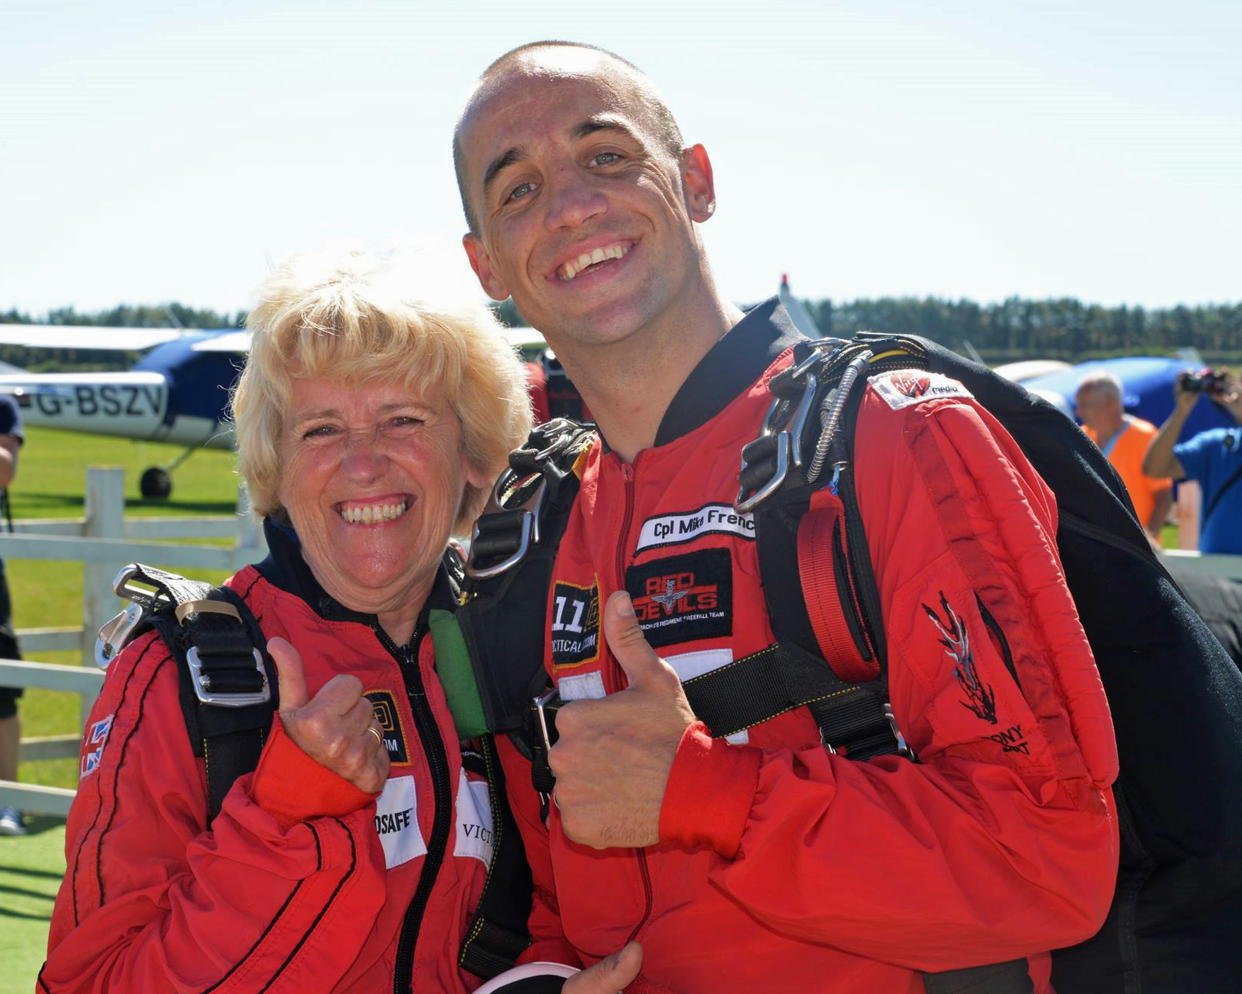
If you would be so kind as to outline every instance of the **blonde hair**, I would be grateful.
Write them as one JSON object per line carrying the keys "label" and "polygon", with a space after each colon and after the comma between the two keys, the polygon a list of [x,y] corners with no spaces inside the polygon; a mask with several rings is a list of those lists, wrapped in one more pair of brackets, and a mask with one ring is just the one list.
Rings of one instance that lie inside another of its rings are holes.
{"label": "blonde hair", "polygon": [[[399,383],[421,393],[434,387],[443,392],[462,425],[463,458],[474,468],[494,477],[505,468],[508,452],[524,441],[531,424],[529,393],[521,363],[492,312],[480,303],[429,303],[413,292],[419,274],[396,262],[357,251],[329,256],[296,255],[274,270],[257,291],[258,301],[246,320],[251,339],[248,360],[230,398],[238,449],[238,470],[247,485],[256,515],[284,517],[278,495],[282,473],[278,445],[294,379],[320,377],[360,384],[372,379]],[[454,530],[465,530],[483,507],[488,492],[467,484]]]}

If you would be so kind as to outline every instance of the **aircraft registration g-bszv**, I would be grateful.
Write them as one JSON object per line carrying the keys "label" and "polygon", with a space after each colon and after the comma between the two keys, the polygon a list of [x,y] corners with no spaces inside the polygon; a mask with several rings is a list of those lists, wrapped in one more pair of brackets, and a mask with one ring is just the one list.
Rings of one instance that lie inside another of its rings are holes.
{"label": "aircraft registration g-bszv", "polygon": [[[0,324],[0,343],[30,347],[136,351],[147,353],[128,371],[68,373],[13,373],[0,375],[0,392],[15,396],[26,424],[86,433],[184,445],[186,450],[167,466],[150,466],[140,476],[139,491],[146,498],[166,498],[172,491],[171,471],[199,447],[231,449],[235,441],[228,415],[229,392],[242,367],[249,345],[249,333],[235,329],[205,331],[195,330]],[[543,349],[543,339],[530,328],[510,329],[511,344],[524,351]]]}

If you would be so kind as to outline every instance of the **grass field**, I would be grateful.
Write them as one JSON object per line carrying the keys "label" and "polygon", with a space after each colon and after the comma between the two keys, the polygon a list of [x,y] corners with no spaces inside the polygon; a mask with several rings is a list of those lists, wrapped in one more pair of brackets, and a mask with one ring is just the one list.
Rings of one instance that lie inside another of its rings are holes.
{"label": "grass field", "polygon": [[[17,478],[9,493],[14,520],[82,517],[87,466],[120,466],[125,469],[126,517],[232,515],[235,511],[238,484],[232,453],[202,450],[173,472],[174,492],[168,501],[148,501],[138,496],[137,479],[148,465],[166,465],[181,453],[178,447],[87,436],[47,429],[30,428],[19,461]],[[65,868],[63,821],[51,818],[29,818],[31,835],[0,842],[0,994],[29,994],[34,988],[36,973],[42,962],[53,900]],[[18,629],[82,625],[82,564],[10,559],[5,564],[13,602],[14,624]],[[80,727],[78,696],[30,688],[19,703],[24,737],[76,732]],[[21,781],[71,788],[77,784],[77,760],[67,759],[20,764]],[[41,661],[75,664],[80,661],[74,652],[39,655]],[[185,571],[197,578],[219,583],[224,573]]]}

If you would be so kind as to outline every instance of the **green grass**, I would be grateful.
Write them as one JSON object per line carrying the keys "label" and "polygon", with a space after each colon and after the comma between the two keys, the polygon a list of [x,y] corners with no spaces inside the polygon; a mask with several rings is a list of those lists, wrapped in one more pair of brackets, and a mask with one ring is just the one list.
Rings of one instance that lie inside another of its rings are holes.
{"label": "green grass", "polygon": [[64,824],[62,820],[43,817],[28,819],[30,835],[19,838],[0,838],[0,964],[0,994],[28,994],[34,989],[36,976],[43,961],[53,903],[65,869],[64,850]]}
{"label": "green grass", "polygon": [[[148,465],[167,465],[182,452],[180,447],[91,436],[31,427],[20,455],[17,478],[9,493],[14,520],[83,517],[87,466],[121,466],[125,471],[126,517],[230,515],[235,512],[238,483],[232,453],[201,449],[173,472],[173,495],[164,502],[139,497],[137,479]],[[82,625],[83,568],[80,563],[14,559],[5,563],[13,604],[14,623],[16,628],[75,627]],[[26,691],[19,707],[25,738],[78,731],[80,724],[80,699],[75,695],[32,688]],[[73,788],[77,781],[77,761],[68,759],[21,764],[19,777],[26,782]],[[72,665],[81,662],[76,652],[42,653],[38,660]],[[224,580],[225,573],[187,570],[187,575],[213,582]]]}

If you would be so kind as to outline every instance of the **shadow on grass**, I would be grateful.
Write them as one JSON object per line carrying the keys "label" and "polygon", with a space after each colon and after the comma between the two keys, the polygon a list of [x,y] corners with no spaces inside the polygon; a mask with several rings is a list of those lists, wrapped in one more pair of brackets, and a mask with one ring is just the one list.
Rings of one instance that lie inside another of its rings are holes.
{"label": "shadow on grass", "polygon": [[[81,517],[84,512],[85,499],[81,496],[71,496],[57,493],[33,491],[23,491],[21,501],[15,510],[15,519],[50,517]],[[148,509],[160,511],[170,515],[233,515],[236,510],[236,500],[178,500],[173,498],[161,500],[127,497],[125,503],[125,511]]]}
{"label": "shadow on grass", "polygon": [[60,816],[34,814],[28,813],[23,816],[27,830],[26,835],[16,839],[36,837],[48,831],[65,827],[66,819]]}
{"label": "shadow on grass", "polygon": [[126,510],[143,508],[148,509],[157,509],[172,512],[184,512],[188,514],[204,514],[233,515],[236,510],[236,501],[178,501],[174,499],[159,500],[135,498],[127,498],[125,502]]}

